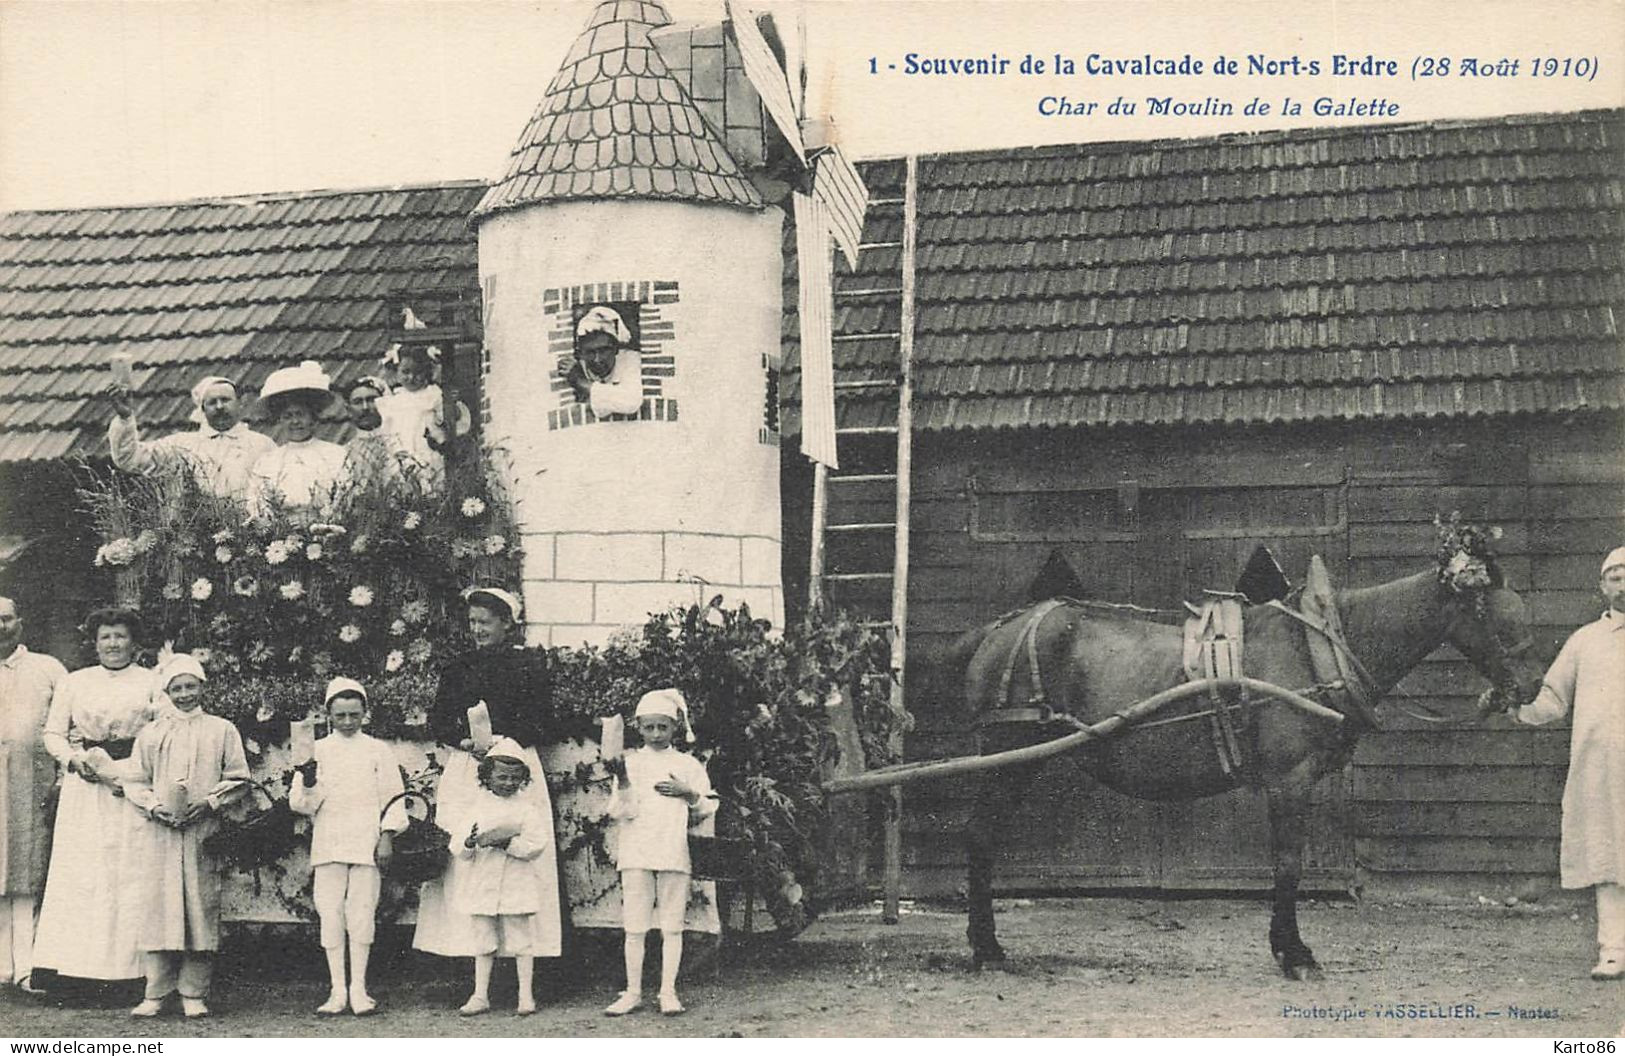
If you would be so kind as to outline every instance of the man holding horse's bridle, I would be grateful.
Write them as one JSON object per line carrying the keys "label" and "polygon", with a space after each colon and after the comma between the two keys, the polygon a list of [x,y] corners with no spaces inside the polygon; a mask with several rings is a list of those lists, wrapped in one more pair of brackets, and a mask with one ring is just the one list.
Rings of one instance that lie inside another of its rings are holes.
{"label": "man holding horse's bridle", "polygon": [[1609,605],[1601,618],[1580,628],[1570,637],[1548,671],[1536,699],[1510,711],[1520,723],[1543,724],[1573,711],[1570,764],[1562,805],[1561,879],[1564,888],[1596,887],[1599,961],[1590,973],[1593,979],[1614,980],[1625,976],[1625,547],[1618,547],[1603,560],[1600,588]]}

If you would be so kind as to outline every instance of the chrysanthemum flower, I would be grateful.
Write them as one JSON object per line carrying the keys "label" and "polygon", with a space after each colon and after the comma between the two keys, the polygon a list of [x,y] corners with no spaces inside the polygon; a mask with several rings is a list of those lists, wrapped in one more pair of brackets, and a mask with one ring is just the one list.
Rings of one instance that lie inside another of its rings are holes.
{"label": "chrysanthemum flower", "polygon": [[214,589],[213,583],[208,579],[200,577],[193,582],[190,593],[193,599],[197,601],[204,601],[211,597]]}
{"label": "chrysanthemum flower", "polygon": [[484,502],[475,496],[464,499],[461,505],[461,511],[464,517],[473,518],[480,516],[485,511],[486,507]]}
{"label": "chrysanthemum flower", "polygon": [[282,598],[289,601],[297,601],[305,595],[305,589],[301,581],[295,580],[284,584],[279,588]]}
{"label": "chrysanthemum flower", "polygon": [[361,638],[361,630],[356,624],[346,624],[340,628],[338,635],[339,639],[347,644],[356,642]]}
{"label": "chrysanthemum flower", "polygon": [[370,606],[374,600],[374,594],[370,587],[363,585],[356,585],[350,592],[348,598],[350,604],[361,609]]}
{"label": "chrysanthemum flower", "polygon": [[386,671],[392,673],[397,671],[405,664],[405,656],[402,650],[397,649],[389,652],[386,658],[384,666]]}

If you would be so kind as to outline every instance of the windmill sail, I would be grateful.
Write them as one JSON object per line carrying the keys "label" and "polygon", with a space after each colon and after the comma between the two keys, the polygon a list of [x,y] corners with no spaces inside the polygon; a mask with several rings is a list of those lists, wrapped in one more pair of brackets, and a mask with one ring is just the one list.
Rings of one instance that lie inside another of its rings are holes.
{"label": "windmill sail", "polygon": [[801,134],[799,117],[791,92],[787,75],[757,23],[757,15],[741,4],[729,3],[727,9],[746,75],[783,137],[804,165],[807,160]]}
{"label": "windmill sail", "polygon": [[812,191],[826,208],[829,227],[841,249],[849,269],[856,269],[864,219],[868,206],[868,191],[856,169],[836,147],[818,155]]}
{"label": "windmill sail", "polygon": [[809,458],[832,468],[838,468],[832,346],[832,259],[826,209],[818,198],[799,194],[794,195],[799,281],[799,298],[802,416],[801,452]]}

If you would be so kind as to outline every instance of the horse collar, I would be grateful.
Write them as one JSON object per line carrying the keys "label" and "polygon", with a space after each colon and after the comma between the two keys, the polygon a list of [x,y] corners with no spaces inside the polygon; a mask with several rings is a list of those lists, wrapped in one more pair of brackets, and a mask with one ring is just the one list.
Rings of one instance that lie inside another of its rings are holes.
{"label": "horse collar", "polygon": [[[1330,664],[1319,658],[1311,641],[1311,661],[1316,670],[1316,678],[1341,682],[1342,692],[1332,697],[1341,696],[1347,704],[1341,710],[1373,729],[1380,728],[1374,709],[1377,694],[1374,681],[1342,634],[1334,596],[1328,595],[1320,600],[1320,612],[1315,614],[1291,608],[1278,599],[1266,603],[1319,634],[1331,647]],[[1300,604],[1308,608],[1311,604],[1307,592],[1300,599]]]}

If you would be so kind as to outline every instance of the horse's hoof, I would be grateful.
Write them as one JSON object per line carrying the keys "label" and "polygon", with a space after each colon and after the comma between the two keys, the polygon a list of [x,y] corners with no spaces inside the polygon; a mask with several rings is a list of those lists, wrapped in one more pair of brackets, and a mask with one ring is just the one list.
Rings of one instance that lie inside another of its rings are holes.
{"label": "horse's hoof", "polygon": [[1286,978],[1299,982],[1318,982],[1323,981],[1324,977],[1322,970],[1316,963],[1306,963],[1284,964],[1283,969]]}

